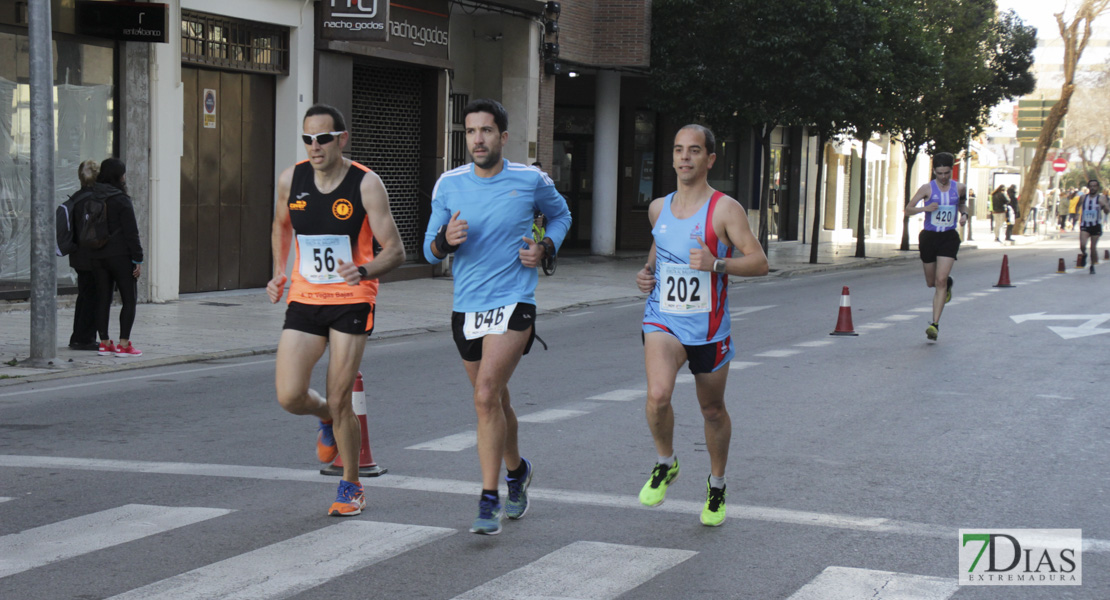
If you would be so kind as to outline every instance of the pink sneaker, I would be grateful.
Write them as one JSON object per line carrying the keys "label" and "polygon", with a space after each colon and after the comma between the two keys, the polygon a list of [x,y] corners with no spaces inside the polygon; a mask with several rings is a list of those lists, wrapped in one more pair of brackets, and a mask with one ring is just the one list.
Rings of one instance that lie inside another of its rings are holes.
{"label": "pink sneaker", "polygon": [[129,342],[129,346],[125,347],[121,344],[116,347],[115,355],[118,357],[137,357],[142,355],[142,352]]}
{"label": "pink sneaker", "polygon": [[106,342],[100,342],[98,350],[98,355],[103,356],[110,356],[116,354],[116,347],[111,339]]}

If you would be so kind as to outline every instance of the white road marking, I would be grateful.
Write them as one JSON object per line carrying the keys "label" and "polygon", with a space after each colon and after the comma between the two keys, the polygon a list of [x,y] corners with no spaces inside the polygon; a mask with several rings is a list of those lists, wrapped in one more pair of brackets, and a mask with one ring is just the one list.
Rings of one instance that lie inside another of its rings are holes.
{"label": "white road marking", "polygon": [[580,312],[567,315],[568,316],[572,318],[574,318],[586,315],[592,314],[595,312],[593,311],[583,311],[585,312]]}
{"label": "white road marking", "polygon": [[526,415],[518,416],[518,421],[526,423],[549,423],[568,419],[584,415],[589,413],[587,411],[562,409],[546,409],[544,410]]}
{"label": "white road marking", "polygon": [[862,325],[856,326],[857,329],[868,330],[876,330],[888,328],[892,323],[869,323]]}
{"label": "white road marking", "polygon": [[[319,483],[334,489],[335,478],[318,474],[318,470],[256,466],[134,461],[18,455],[0,455],[0,467],[40,469],[67,469],[92,471],[222,477],[228,478]],[[729,504],[729,518],[897,534],[945,539],[956,536],[958,527],[919,523],[875,517],[864,517],[735,504]],[[587,505],[625,510],[642,510],[684,515],[699,514],[704,502],[673,499],[658,507],[644,507],[633,492],[618,495],[529,487],[530,497],[573,505]],[[365,487],[473,496],[475,482],[403,476],[392,472],[387,477],[365,478],[361,480]],[[1110,540],[1085,538],[1083,551],[1110,552]]]}
{"label": "white road marking", "polygon": [[833,340],[817,340],[815,341],[811,341],[795,344],[795,346],[802,347],[821,347],[833,344],[836,342]]}
{"label": "white road marking", "polygon": [[959,587],[955,578],[945,578],[845,567],[828,567],[820,574],[788,598],[788,600],[826,600],[832,598],[865,598],[873,600],[944,600],[953,595]]}
{"label": "white road marking", "polygon": [[129,377],[117,377],[97,382],[87,382],[43,388],[39,388],[14,392],[0,393],[0,398],[7,397],[77,388],[89,388],[93,386],[109,383],[113,384],[121,382],[196,373],[213,370],[218,370],[270,363],[274,363],[275,357],[267,360],[240,363],[229,365],[220,365],[191,369],[142,375]]}
{"label": "white road marking", "polygon": [[0,497],[0,502],[6,502],[11,500],[14,498],[8,497]]}
{"label": "white road marking", "polygon": [[967,295],[977,297],[985,296],[989,294],[986,292],[974,292]]}
{"label": "white road marking", "polygon": [[388,559],[455,533],[453,529],[368,521],[345,521],[218,562],[115,596],[110,600],[175,600],[185,598],[219,598],[223,600],[255,600],[290,597],[325,583],[329,580]]}
{"label": "white road marking", "polygon": [[1074,397],[1064,396],[1052,394],[1039,394],[1034,397],[1040,398],[1051,399],[1070,400],[1074,400]]}
{"label": "white road marking", "polygon": [[735,361],[731,361],[729,368],[731,370],[741,370],[749,368],[760,365],[762,363],[755,362]]}
{"label": "white road marking", "polygon": [[914,315],[907,315],[901,314],[899,315],[891,315],[884,318],[884,320],[889,321],[904,321],[913,320],[919,318],[918,316]]}
{"label": "white road marking", "polygon": [[609,600],[637,587],[665,571],[696,555],[696,551],[623,545],[595,542],[581,541],[570,544],[518,569],[514,570],[456,597],[454,600],[481,600],[548,599]]}
{"label": "white road marking", "polygon": [[470,431],[451,435],[406,447],[405,450],[420,450],[453,452],[461,451],[476,446],[477,442],[476,431]]}
{"label": "white road marking", "polygon": [[695,383],[695,376],[692,374],[681,374],[676,376],[675,383],[678,384]]}
{"label": "white road marking", "polygon": [[921,313],[931,313],[932,311],[932,307],[917,307],[919,308],[910,309],[910,312]]}
{"label": "white road marking", "polygon": [[773,308],[777,305],[770,305],[766,306],[740,307],[730,307],[730,316],[733,318],[763,310]]}
{"label": "white road marking", "polygon": [[614,309],[619,309],[631,307],[642,307],[646,306],[644,300],[639,302],[618,305],[614,306],[610,306],[609,308]]}
{"label": "white road marking", "polygon": [[754,354],[754,356],[759,357],[782,358],[792,356],[802,352],[799,350],[784,349],[782,350],[775,350]]}
{"label": "white road marking", "polygon": [[589,397],[587,400],[622,401],[629,401],[646,397],[646,391],[642,390],[626,389],[617,389],[602,394]]}
{"label": "white road marking", "polygon": [[0,537],[0,578],[77,556],[128,542],[234,512],[226,509],[182,507],[169,507],[133,504],[128,505],[65,520]]}

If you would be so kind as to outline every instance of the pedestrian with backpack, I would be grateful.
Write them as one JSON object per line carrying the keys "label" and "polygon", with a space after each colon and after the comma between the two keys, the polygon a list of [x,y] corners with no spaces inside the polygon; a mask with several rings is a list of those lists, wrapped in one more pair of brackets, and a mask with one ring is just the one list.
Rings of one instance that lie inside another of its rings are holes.
{"label": "pedestrian with backpack", "polygon": [[73,330],[69,342],[69,348],[77,350],[99,350],[97,339],[96,312],[98,300],[96,281],[90,250],[81,246],[77,237],[77,216],[82,209],[83,202],[90,196],[100,170],[99,164],[92,160],[86,160],[79,165],[78,172],[81,188],[57,209],[57,231],[58,255],[69,257],[69,265],[76,271],[78,292],[76,297]]}
{"label": "pedestrian with backpack", "polygon": [[[144,256],[133,206],[126,184],[126,165],[118,158],[108,158],[101,163],[99,176],[90,196],[84,203],[78,217],[80,222],[77,231],[82,247],[90,248],[98,292],[97,315],[97,327],[100,340],[98,351],[101,356],[136,357],[143,353],[131,344],[131,330],[135,320],[137,300],[137,280],[141,274],[141,266]],[[120,336],[118,346],[110,339],[108,333],[109,317],[113,295],[113,285],[119,289],[122,305],[119,317]]]}

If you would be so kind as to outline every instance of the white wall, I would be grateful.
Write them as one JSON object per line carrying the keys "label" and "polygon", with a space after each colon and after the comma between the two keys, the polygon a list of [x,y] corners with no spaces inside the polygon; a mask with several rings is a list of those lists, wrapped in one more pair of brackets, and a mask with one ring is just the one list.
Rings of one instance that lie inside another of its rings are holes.
{"label": "white wall", "polygon": [[[180,160],[182,156],[184,100],[181,79],[180,17],[182,9],[273,24],[290,28],[289,75],[277,77],[275,121],[275,178],[286,167],[306,157],[302,144],[293,143],[300,132],[300,115],[312,104],[313,64],[313,4],[301,0],[168,0],[170,11],[170,44],[155,44],[151,67],[151,235],[147,272],[151,278],[151,301],[163,303],[179,297],[180,207]],[[279,140],[291,140],[285,145]]]}

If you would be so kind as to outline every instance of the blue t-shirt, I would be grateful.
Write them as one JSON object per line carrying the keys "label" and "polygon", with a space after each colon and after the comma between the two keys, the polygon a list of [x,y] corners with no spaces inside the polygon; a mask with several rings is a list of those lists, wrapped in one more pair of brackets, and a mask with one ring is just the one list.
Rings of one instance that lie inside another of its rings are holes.
{"label": "blue t-shirt", "polygon": [[442,261],[432,253],[431,246],[440,227],[448,223],[455,212],[460,211],[458,219],[468,221],[467,240],[459,246],[453,262],[454,288],[453,309],[458,312],[484,311],[519,302],[535,304],[534,292],[538,281],[538,270],[521,265],[518,251],[526,245],[522,238],[531,236],[534,211],[539,210],[548,218],[546,234],[559,249],[571,224],[571,216],[565,200],[556,190],[551,179],[538,169],[503,159],[503,168],[497,175],[487,178],[475,176],[473,162],[442,174],[432,193],[432,209],[423,247],[427,260],[434,264]]}

